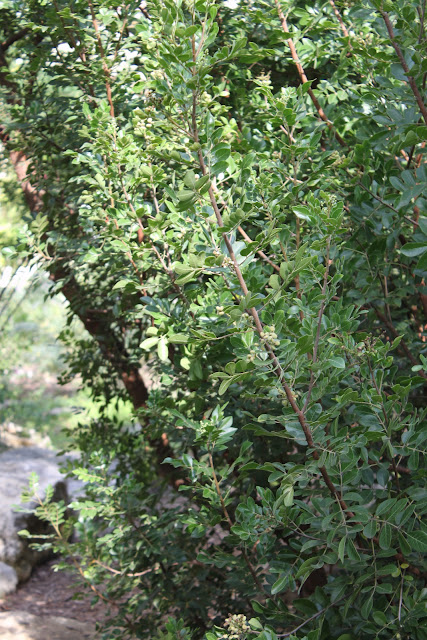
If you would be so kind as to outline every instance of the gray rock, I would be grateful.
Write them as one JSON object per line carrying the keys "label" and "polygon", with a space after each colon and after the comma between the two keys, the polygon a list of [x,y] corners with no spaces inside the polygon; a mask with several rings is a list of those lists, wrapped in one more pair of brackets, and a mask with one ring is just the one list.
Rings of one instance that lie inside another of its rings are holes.
{"label": "gray rock", "polygon": [[52,449],[51,442],[49,436],[41,434],[34,429],[33,428],[27,429],[10,421],[0,424],[0,444],[6,449],[10,448],[27,447],[33,446]]}
{"label": "gray rock", "polygon": [[61,617],[43,616],[37,616],[24,611],[9,611],[0,613],[0,638],[3,640],[87,640],[95,638],[95,630],[93,625],[75,620]]}
{"label": "gray rock", "polygon": [[11,566],[4,563],[5,562],[0,562],[0,598],[1,598],[8,594],[13,592],[16,588],[18,583],[18,578],[15,570]]}
{"label": "gray rock", "polygon": [[47,555],[30,549],[27,540],[20,537],[17,532],[25,528],[33,534],[43,534],[48,532],[48,525],[42,522],[32,514],[18,512],[14,509],[14,505],[19,505],[22,491],[28,487],[29,478],[31,473],[37,473],[39,480],[40,497],[44,497],[46,487],[51,484],[54,489],[54,500],[67,500],[67,490],[65,481],[58,468],[58,459],[53,451],[36,447],[23,447],[25,448],[11,449],[0,453],[0,562],[10,566],[15,572],[19,582],[24,581],[30,576],[33,567],[46,559]]}

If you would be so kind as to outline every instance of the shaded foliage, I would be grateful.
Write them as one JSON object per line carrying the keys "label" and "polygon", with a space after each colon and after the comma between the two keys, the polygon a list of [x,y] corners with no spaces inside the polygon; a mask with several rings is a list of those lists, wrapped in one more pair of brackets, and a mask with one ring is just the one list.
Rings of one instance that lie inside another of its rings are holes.
{"label": "shaded foliage", "polygon": [[[112,617],[104,637],[219,638],[425,638],[424,555],[427,537],[423,523],[426,359],[425,350],[427,243],[425,139],[425,5],[414,2],[287,2],[251,0],[232,8],[219,1],[85,2],[7,2],[2,26],[4,67],[1,71],[3,138],[32,214],[31,239],[20,252],[44,264],[52,279],[52,293],[62,291],[89,334],[76,343],[68,365],[107,407],[126,394],[134,401],[135,421],[132,427],[110,416],[82,426],[73,434],[82,454],[76,474],[87,483],[88,498],[75,505],[84,524],[79,542],[70,545],[60,531],[50,543],[80,558],[80,573],[96,594],[111,603]],[[62,506],[40,505],[48,519],[63,518]],[[141,364],[150,367],[151,385],[144,380]],[[20,37],[13,41],[18,16]]]}

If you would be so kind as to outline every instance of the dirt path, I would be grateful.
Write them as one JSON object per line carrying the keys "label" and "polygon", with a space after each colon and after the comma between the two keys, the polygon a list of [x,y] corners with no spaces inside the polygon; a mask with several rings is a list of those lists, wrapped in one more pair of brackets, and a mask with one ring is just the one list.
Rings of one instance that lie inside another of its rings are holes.
{"label": "dirt path", "polygon": [[39,616],[58,616],[95,625],[96,622],[101,622],[107,617],[107,609],[104,603],[99,602],[92,607],[90,603],[92,596],[88,595],[80,599],[72,599],[76,589],[76,578],[74,573],[62,571],[54,572],[53,567],[57,561],[53,560],[35,569],[30,579],[19,587],[16,592],[0,599],[0,612],[26,612]]}

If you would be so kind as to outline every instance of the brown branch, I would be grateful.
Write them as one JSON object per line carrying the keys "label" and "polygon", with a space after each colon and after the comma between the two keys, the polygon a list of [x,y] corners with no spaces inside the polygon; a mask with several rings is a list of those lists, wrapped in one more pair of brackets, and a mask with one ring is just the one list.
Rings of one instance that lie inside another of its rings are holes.
{"label": "brown branch", "polygon": [[30,28],[24,28],[19,31],[13,34],[12,34],[7,38],[0,44],[0,48],[4,54],[8,49],[8,48],[16,42],[23,38],[26,34],[30,32]]}
{"label": "brown branch", "polygon": [[[29,177],[29,171],[31,163],[30,159],[26,156],[24,152],[19,150],[11,149],[9,151],[9,159],[14,169],[19,183],[24,195],[27,205],[32,212],[37,212],[41,210],[43,206],[44,191],[38,191],[32,184]],[[0,125],[0,141],[6,146],[9,141],[9,137],[4,128]]]}
{"label": "brown branch", "polygon": [[[85,296],[80,286],[71,272],[70,273],[67,260],[61,268],[57,265],[49,266],[48,270],[53,281],[60,283],[60,290],[70,304],[70,308],[74,315],[80,319],[86,329],[98,346],[105,360],[109,362],[122,381],[135,410],[145,407],[148,397],[148,390],[138,368],[130,362],[130,357],[122,341],[115,334],[109,314],[96,309],[91,309],[84,305]],[[43,205],[43,192],[39,192],[31,183],[28,173],[30,162],[22,151],[9,150],[9,157],[28,205],[32,211],[39,211]],[[161,464],[166,457],[174,458],[174,453],[167,440],[160,438],[153,438],[147,435],[148,444],[153,448],[158,464],[157,468],[160,476],[167,477],[173,487],[177,487],[176,471],[172,465]],[[9,137],[0,130],[0,140],[6,145]]]}
{"label": "brown branch", "polygon": [[[312,455],[315,460],[319,460],[320,456],[315,446],[310,428],[307,423],[303,411],[298,407],[291,389],[286,381],[280,364],[271,346],[266,341],[265,346],[269,359],[273,362],[273,370],[279,381],[293,410],[296,415],[303,430],[308,447],[312,449]],[[206,167],[200,145],[197,122],[197,92],[193,89],[192,96],[192,130],[195,142],[199,143],[198,156],[200,168],[203,175],[207,175]],[[340,492],[334,485],[324,465],[322,465],[319,470],[327,487],[331,493],[337,500],[340,506],[343,510],[348,512],[349,517],[355,516],[349,509]],[[223,233],[222,235],[240,285],[245,296],[248,295],[249,291],[235,256],[231,242],[227,233]],[[223,227],[223,222],[213,188],[210,186],[208,192],[209,196],[215,215],[219,227]],[[248,311],[252,315],[257,331],[261,338],[264,334],[263,326],[255,307],[251,307]],[[193,61],[192,74],[196,75],[196,55],[195,40],[193,35],[192,39]]]}
{"label": "brown branch", "polygon": [[[421,151],[417,156],[415,162],[416,169],[417,167],[418,169],[421,165],[423,157],[423,153]],[[426,145],[426,142],[424,141],[420,144],[421,149],[424,149]]]}
{"label": "brown branch", "polygon": [[[265,347],[269,358],[273,365],[273,370],[281,385],[284,391],[288,401],[297,417],[300,424],[303,430],[308,447],[312,449],[312,455],[315,460],[320,460],[320,455],[315,446],[310,428],[307,423],[303,412],[296,403],[294,395],[285,378],[279,361],[270,345],[265,342]],[[245,297],[249,291],[237,261],[228,234],[224,233],[222,235],[240,285]],[[335,496],[339,502],[343,510],[348,511],[348,507],[341,495],[332,482],[325,467],[321,466],[319,470],[331,494]],[[218,207],[212,187],[210,187],[208,192],[217,220],[218,226],[222,227],[223,225],[221,214]],[[255,306],[249,309],[255,323],[256,329],[259,335],[264,334],[264,329]],[[201,168],[203,175],[206,175],[206,167],[200,151],[199,152],[199,160],[201,157]]]}
{"label": "brown branch", "polygon": [[96,36],[99,51],[101,56],[102,62],[103,71],[104,71],[107,99],[110,107],[110,114],[113,119],[115,116],[114,105],[112,100],[111,83],[111,74],[110,70],[108,66],[102,41],[93,5],[92,0],[88,0],[88,4],[90,9],[92,20]]}
{"label": "brown branch", "polygon": [[287,130],[285,126],[281,124],[279,127],[287,136],[289,139],[291,143],[295,144],[296,142],[296,141],[292,134],[289,130]]}
{"label": "brown branch", "polygon": [[[148,391],[137,368],[128,365],[129,357],[122,344],[118,343],[110,326],[109,318],[97,312],[93,313],[81,303],[84,298],[79,285],[66,266],[60,267],[49,266],[50,277],[54,282],[60,282],[61,291],[69,303],[72,311],[82,322],[88,332],[98,344],[103,355],[113,366],[120,376],[131,399],[135,409],[145,406],[148,396]],[[36,189],[31,182],[30,167],[30,161],[23,152],[11,149],[9,153],[9,158],[17,177],[18,182],[23,192],[27,204],[31,211],[39,212],[42,208],[44,192]],[[8,137],[4,131],[0,129],[0,139],[7,147]],[[112,345],[105,343],[105,336],[112,336]],[[167,457],[168,452],[162,457]]]}
{"label": "brown branch", "polygon": [[[90,564],[96,564],[100,566],[111,573],[115,575],[123,575],[131,578],[140,577],[153,572],[156,569],[150,568],[140,572],[134,573],[124,573],[123,571],[117,570],[113,568],[106,565],[97,559],[92,559]],[[173,563],[172,567],[178,565],[178,563]]]}
{"label": "brown branch", "polygon": [[[257,249],[256,253],[274,269],[276,270],[274,271],[280,272],[280,267],[273,262],[263,251]],[[252,241],[248,234],[245,232],[241,226],[238,226],[237,229],[244,239],[248,242],[252,243]]]}
{"label": "brown branch", "polygon": [[[280,274],[280,267],[273,262],[262,250],[256,250],[256,253],[276,271]],[[245,231],[240,225],[237,228],[237,229],[241,236],[249,243],[253,242],[249,235]],[[227,208],[226,202],[222,201],[222,205],[224,209]],[[217,190],[214,186],[214,188],[217,193]]]}
{"label": "brown branch", "polygon": [[411,88],[425,123],[427,124],[427,108],[423,101],[422,97],[416,83],[414,78],[410,75],[410,71],[405,59],[402,51],[396,40],[392,24],[390,20],[389,15],[387,12],[380,10],[380,12],[386,25],[391,43],[399,59],[401,65],[408,79],[408,82]]}
{"label": "brown branch", "polygon": [[340,13],[337,8],[334,2],[334,0],[329,0],[329,4],[330,4],[339,23],[345,37],[349,37],[349,33],[343,20]]}
{"label": "brown branch", "polygon": [[[412,471],[407,467],[405,467],[401,465],[396,465],[396,467],[397,471],[401,474],[407,475],[411,475],[412,473]],[[389,469],[392,468],[390,465]]]}
{"label": "brown branch", "polygon": [[147,8],[145,0],[139,5],[139,9],[146,19],[151,20],[151,18]]}
{"label": "brown branch", "polygon": [[[310,86],[308,89],[308,93],[317,111],[319,116],[333,133],[339,144],[343,147],[348,147],[347,143],[346,143],[336,130],[332,122],[328,118]],[[286,40],[290,49],[292,58],[296,66],[300,79],[303,84],[307,83],[308,79],[302,66],[294,43],[291,37]],[[288,25],[280,4],[279,0],[275,0],[275,3],[284,33],[289,33]]]}

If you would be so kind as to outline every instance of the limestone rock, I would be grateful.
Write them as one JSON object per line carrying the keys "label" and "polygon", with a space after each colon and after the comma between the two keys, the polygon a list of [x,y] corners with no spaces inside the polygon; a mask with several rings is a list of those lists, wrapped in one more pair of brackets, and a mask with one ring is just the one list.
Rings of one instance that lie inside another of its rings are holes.
{"label": "limestone rock", "polygon": [[4,563],[5,562],[0,562],[0,598],[11,593],[16,589],[18,582],[18,578],[15,570],[11,566]]}
{"label": "limestone rock", "polygon": [[49,436],[41,434],[32,428],[28,429],[24,429],[23,427],[12,422],[8,421],[0,424],[0,445],[5,448],[13,448],[34,446],[52,449],[51,442]]}
{"label": "limestone rock", "polygon": [[87,623],[83,623],[76,620],[61,617],[41,616],[36,616],[27,612],[21,611],[11,611],[7,612],[0,612],[0,636],[1,640],[87,640],[95,638],[95,630],[93,626]]}
{"label": "limestone rock", "polygon": [[48,531],[46,523],[43,523],[32,514],[16,512],[13,506],[19,504],[22,491],[27,488],[30,474],[34,472],[38,475],[41,498],[49,484],[54,487],[54,499],[58,500],[62,499],[67,500],[67,491],[65,481],[58,468],[58,459],[53,451],[36,447],[24,447],[26,448],[11,449],[0,453],[0,561],[13,568],[16,573],[19,582],[28,579],[34,566],[44,560],[46,556],[29,548],[28,541],[18,536],[18,531],[25,528],[32,533],[44,533]]}

